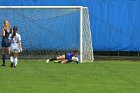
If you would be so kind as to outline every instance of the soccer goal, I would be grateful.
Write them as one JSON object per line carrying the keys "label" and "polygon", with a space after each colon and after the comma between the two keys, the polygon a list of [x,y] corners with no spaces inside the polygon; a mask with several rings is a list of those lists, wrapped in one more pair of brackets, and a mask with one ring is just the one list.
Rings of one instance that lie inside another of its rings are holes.
{"label": "soccer goal", "polygon": [[77,6],[0,6],[0,14],[1,18],[0,23],[0,27],[2,28],[4,20],[7,19],[10,23],[12,28],[14,25],[18,26],[18,33],[21,34],[22,42],[23,49],[24,51],[21,57],[23,58],[30,59],[45,59],[61,55],[71,51],[75,49],[79,50],[80,58],[80,62],[91,62],[94,60],[93,51],[92,40],[90,28],[90,20],[89,16],[88,9],[87,7]]}

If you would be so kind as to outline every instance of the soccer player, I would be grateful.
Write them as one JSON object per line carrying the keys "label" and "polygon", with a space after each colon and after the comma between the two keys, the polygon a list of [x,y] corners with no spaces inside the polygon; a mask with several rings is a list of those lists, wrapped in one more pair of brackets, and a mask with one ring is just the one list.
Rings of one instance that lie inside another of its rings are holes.
{"label": "soccer player", "polygon": [[8,39],[9,35],[12,33],[12,29],[10,28],[10,24],[7,19],[6,21],[5,19],[4,23],[4,27],[2,29],[2,43],[1,41],[2,49],[2,65],[0,66],[6,66],[5,61],[6,57],[5,56],[5,52],[7,48],[8,50],[8,54],[10,54],[10,50],[9,46],[10,48],[10,43]]}
{"label": "soccer player", "polygon": [[21,37],[17,32],[17,27],[15,26],[14,25],[12,34],[9,35],[9,41],[11,42],[10,49],[10,57],[11,67],[14,67],[15,68],[17,64],[18,60],[18,53],[21,52],[22,52],[21,38]]}
{"label": "soccer player", "polygon": [[[72,51],[74,52],[69,52],[64,55],[53,58],[49,59],[46,60],[46,64],[47,63],[50,61],[59,60],[58,64],[59,63],[64,63],[65,64],[73,61],[72,58],[73,56],[74,58],[74,56],[79,58],[78,55],[78,51],[76,50]],[[78,63],[78,61],[75,62]]]}

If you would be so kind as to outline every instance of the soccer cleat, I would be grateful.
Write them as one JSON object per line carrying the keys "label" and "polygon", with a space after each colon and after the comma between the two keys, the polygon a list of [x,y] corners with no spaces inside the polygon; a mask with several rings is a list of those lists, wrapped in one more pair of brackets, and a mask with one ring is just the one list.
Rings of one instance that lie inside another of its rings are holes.
{"label": "soccer cleat", "polygon": [[10,67],[13,68],[14,64],[12,61]]}
{"label": "soccer cleat", "polygon": [[16,68],[16,66],[13,67]]}
{"label": "soccer cleat", "polygon": [[63,61],[58,61],[58,63],[61,63]]}
{"label": "soccer cleat", "polygon": [[77,64],[80,62],[76,61]]}
{"label": "soccer cleat", "polygon": [[7,66],[4,64],[0,65],[3,66]]}
{"label": "soccer cleat", "polygon": [[49,63],[50,60],[48,59],[47,58],[46,63]]}

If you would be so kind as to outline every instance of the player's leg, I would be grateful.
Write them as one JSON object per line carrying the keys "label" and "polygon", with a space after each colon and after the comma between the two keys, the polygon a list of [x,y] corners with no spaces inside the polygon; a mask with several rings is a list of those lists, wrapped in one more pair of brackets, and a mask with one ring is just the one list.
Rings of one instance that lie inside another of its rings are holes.
{"label": "player's leg", "polygon": [[64,60],[60,62],[64,64],[68,63],[68,60],[67,59]]}
{"label": "player's leg", "polygon": [[[9,48],[10,44],[8,39],[2,39],[2,44],[1,42],[2,48],[2,60],[3,64],[0,66],[6,66],[5,63],[6,56],[5,55],[6,49]],[[11,51],[8,51],[8,55],[9,53]]]}
{"label": "player's leg", "polygon": [[63,56],[59,56],[58,55],[57,60],[64,60],[66,58],[65,55],[61,55]]}
{"label": "player's leg", "polygon": [[16,67],[18,60],[18,53],[14,53],[14,69]]}
{"label": "player's leg", "polygon": [[6,47],[2,47],[2,65],[0,66],[7,66],[5,65],[5,61],[6,57],[5,59],[5,53]]}
{"label": "player's leg", "polygon": [[10,54],[10,47],[8,47],[7,49],[8,51],[9,56]]}
{"label": "player's leg", "polygon": [[15,50],[14,48],[14,69],[17,65],[18,61],[18,53],[20,52],[20,48],[18,46]]}
{"label": "player's leg", "polygon": [[47,59],[46,62],[47,64],[49,61],[60,60],[64,60],[65,59],[65,55],[63,55],[61,56],[56,57],[49,59]]}
{"label": "player's leg", "polygon": [[11,63],[10,67],[12,68],[14,65],[14,54],[11,50],[10,55],[10,63]]}

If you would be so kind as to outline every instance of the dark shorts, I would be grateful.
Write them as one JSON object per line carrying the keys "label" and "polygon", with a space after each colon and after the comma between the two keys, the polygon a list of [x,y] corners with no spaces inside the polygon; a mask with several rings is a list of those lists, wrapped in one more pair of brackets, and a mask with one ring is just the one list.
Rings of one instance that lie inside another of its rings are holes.
{"label": "dark shorts", "polygon": [[10,47],[10,43],[8,39],[7,38],[3,38],[5,39],[2,39],[1,45],[3,46],[1,47]]}

